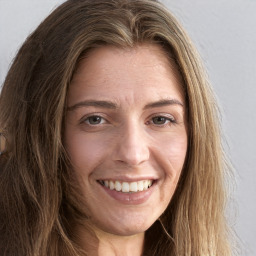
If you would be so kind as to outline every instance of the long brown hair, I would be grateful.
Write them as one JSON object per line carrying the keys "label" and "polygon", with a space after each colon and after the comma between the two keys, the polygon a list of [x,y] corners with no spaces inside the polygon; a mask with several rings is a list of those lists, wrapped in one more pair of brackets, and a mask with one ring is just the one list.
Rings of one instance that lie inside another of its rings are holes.
{"label": "long brown hair", "polygon": [[220,136],[217,109],[213,95],[199,57],[190,40],[178,22],[159,2],[152,0],[69,0],[64,3],[45,19],[27,39],[19,51],[9,71],[3,86],[0,99],[0,132],[4,133],[7,139],[7,152],[0,156],[0,255],[34,256],[38,255],[84,255],[75,241],[71,223],[82,222],[85,217],[79,205],[79,198],[71,181],[69,163],[62,141],[66,107],[66,95],[73,74],[79,61],[90,49],[107,45],[114,45],[118,47],[133,47],[137,44],[152,43],[160,45],[175,63],[184,81],[184,91],[188,113],[189,141],[187,157],[179,184],[168,208],[155,224],[146,232],[144,255],[181,256],[231,255],[228,239],[228,231],[224,215],[225,198],[226,196],[223,183],[226,167]]}

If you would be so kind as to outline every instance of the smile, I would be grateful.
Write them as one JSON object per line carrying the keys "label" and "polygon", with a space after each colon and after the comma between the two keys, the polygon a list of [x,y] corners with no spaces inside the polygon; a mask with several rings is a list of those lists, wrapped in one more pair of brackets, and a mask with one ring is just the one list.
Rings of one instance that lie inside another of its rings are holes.
{"label": "smile", "polygon": [[99,180],[98,182],[103,186],[110,189],[110,190],[114,190],[119,192],[128,193],[134,193],[147,190],[152,186],[153,182],[153,180],[144,180],[133,182],[126,182],[107,180]]}

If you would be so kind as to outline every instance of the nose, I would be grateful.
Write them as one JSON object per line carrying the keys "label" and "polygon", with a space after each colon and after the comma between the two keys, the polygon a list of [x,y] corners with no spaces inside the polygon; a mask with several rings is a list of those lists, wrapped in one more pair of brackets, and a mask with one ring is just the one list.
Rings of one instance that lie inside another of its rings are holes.
{"label": "nose", "polygon": [[114,152],[114,160],[120,162],[124,163],[129,166],[137,166],[144,162],[148,160],[150,154],[148,142],[145,132],[142,127],[139,127],[135,125],[130,124],[125,127],[122,128],[119,134],[118,138],[116,142],[116,146]]}

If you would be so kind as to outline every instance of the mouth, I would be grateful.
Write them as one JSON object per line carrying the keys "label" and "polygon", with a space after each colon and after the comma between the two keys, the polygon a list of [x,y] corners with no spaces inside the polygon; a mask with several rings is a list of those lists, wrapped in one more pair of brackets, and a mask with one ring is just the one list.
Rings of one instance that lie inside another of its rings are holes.
{"label": "mouth", "polygon": [[135,193],[148,190],[153,184],[154,182],[154,180],[145,180],[129,182],[124,182],[116,180],[98,180],[98,183],[103,186],[111,190],[114,190],[118,192],[129,193]]}

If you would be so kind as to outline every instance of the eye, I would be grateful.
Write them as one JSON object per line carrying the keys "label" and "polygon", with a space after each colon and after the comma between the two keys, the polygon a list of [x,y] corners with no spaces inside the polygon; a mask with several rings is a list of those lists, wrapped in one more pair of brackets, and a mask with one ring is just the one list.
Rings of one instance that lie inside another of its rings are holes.
{"label": "eye", "polygon": [[90,116],[85,119],[84,120],[83,122],[89,125],[96,125],[106,123],[106,121],[103,117],[95,115],[94,116]]}
{"label": "eye", "polygon": [[170,123],[175,123],[175,119],[171,116],[170,117],[160,116],[155,116],[148,122],[157,126],[164,126]]}
{"label": "eye", "polygon": [[165,117],[161,116],[157,116],[157,117],[152,118],[152,122],[157,125],[162,125],[166,123],[168,121],[170,121]]}

